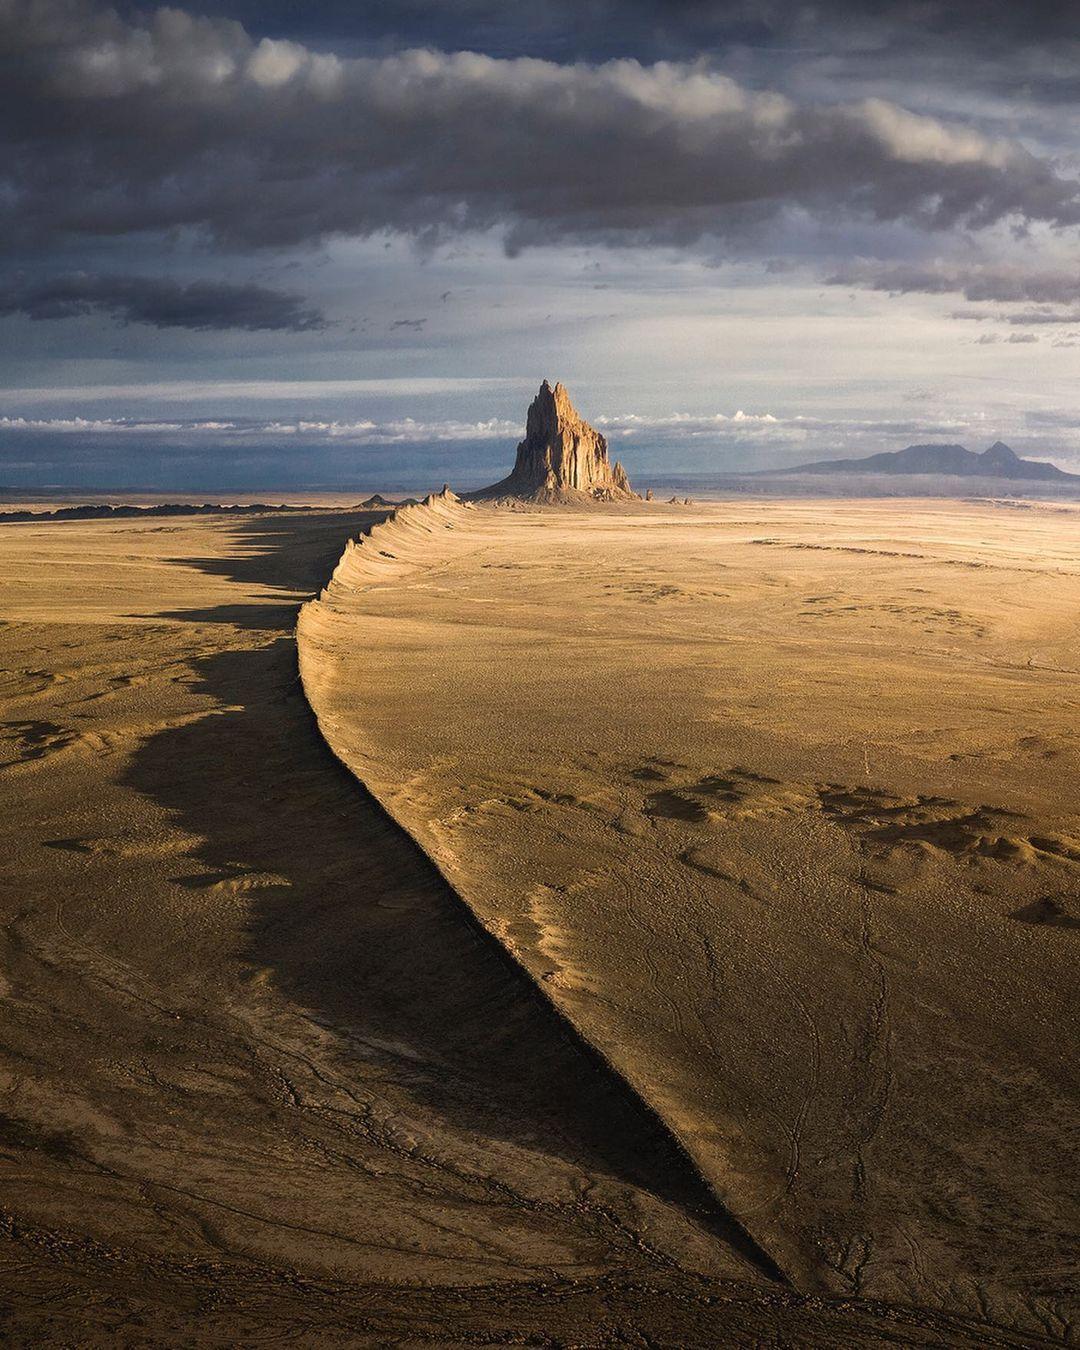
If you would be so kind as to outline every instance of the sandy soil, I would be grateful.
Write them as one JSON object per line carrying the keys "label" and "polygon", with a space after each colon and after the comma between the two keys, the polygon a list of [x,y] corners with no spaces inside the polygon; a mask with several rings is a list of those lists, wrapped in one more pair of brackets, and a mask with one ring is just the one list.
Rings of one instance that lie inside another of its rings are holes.
{"label": "sandy soil", "polygon": [[[298,683],[293,632],[297,605],[326,579],[345,541],[376,518],[327,511],[316,516],[12,525],[0,529],[0,686],[3,690],[0,922],[0,1322],[7,1345],[463,1345],[986,1344],[978,1318],[793,1293],[738,1227],[650,1109],[578,1038],[504,945],[479,925],[427,858],[322,744]],[[401,752],[426,756],[423,709],[372,635],[372,667],[360,669],[353,649],[348,682],[377,694]],[[463,719],[477,692],[463,684],[456,704]],[[414,798],[433,802],[442,789],[436,776]],[[428,619],[398,630],[425,639]],[[497,755],[485,773],[517,772]]]}
{"label": "sandy soil", "polygon": [[326,596],[304,610],[300,631],[303,680],[330,745],[429,853],[456,890],[556,1008],[665,1124],[758,1256],[794,1288],[962,1314],[1028,1337],[1072,1338],[1076,1283],[1077,944],[1080,939],[1080,513],[1057,505],[821,501],[593,511],[497,511],[443,504],[401,517],[344,556]]}

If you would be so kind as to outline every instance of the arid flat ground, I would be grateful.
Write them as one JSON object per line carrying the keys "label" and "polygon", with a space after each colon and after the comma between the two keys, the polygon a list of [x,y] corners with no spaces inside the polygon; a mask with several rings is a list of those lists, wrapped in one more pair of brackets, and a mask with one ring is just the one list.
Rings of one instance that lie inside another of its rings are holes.
{"label": "arid flat ground", "polygon": [[467,904],[574,1028],[668,1128],[757,1255],[798,1289],[959,1314],[1033,1338],[1072,1338],[1076,1284],[1077,961],[1080,912],[1080,512],[1060,505],[883,501],[776,502],[522,512],[446,506],[398,520],[345,557],[326,598],[305,610],[299,634],[305,683],[330,745],[427,851]]}
{"label": "arid flat ground", "polygon": [[[421,851],[323,745],[297,679],[296,607],[327,578],[345,543],[376,517],[330,510],[317,516],[125,520],[4,526],[0,532],[3,878],[0,887],[0,1325],[6,1345],[755,1345],[1023,1345],[1030,1338],[988,1328],[982,1316],[800,1293],[778,1278],[652,1112],[584,1045],[502,945],[487,934]],[[399,707],[401,745],[416,735],[419,704]],[[515,753],[516,721],[488,743]],[[408,680],[384,678],[382,696],[400,701]],[[378,691],[361,653],[353,683]],[[576,536],[555,519],[552,538],[564,552]],[[511,758],[484,771],[516,774]],[[375,669],[390,660],[375,643]]]}

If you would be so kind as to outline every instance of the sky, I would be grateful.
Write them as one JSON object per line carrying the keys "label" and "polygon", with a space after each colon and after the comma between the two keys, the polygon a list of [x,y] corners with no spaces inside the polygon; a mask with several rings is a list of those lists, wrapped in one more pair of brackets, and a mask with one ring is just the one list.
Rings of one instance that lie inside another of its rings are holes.
{"label": "sky", "polygon": [[506,471],[540,380],[561,380],[634,477],[741,472],[943,441],[980,450],[1001,437],[1020,453],[1080,469],[1080,5],[999,0],[820,0],[379,0],[211,0],[158,9],[81,0],[0,0],[0,487],[207,489],[475,486]]}

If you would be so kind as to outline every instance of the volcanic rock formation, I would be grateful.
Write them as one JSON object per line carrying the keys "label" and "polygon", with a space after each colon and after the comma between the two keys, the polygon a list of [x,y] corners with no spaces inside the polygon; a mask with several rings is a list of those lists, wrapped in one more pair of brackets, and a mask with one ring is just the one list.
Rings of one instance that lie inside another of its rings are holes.
{"label": "volcanic rock formation", "polygon": [[510,476],[470,496],[485,499],[509,497],[541,502],[638,499],[621,464],[610,462],[606,439],[579,416],[562,384],[557,382],[553,388],[546,379],[528,410],[525,439],[518,445],[514,469]]}
{"label": "volcanic rock formation", "polygon": [[788,474],[831,473],[933,474],[966,477],[995,477],[1016,480],[1026,479],[1048,481],[1080,480],[1080,475],[1068,473],[1049,462],[1022,459],[1009,447],[999,440],[982,453],[975,453],[958,444],[918,444],[893,452],[882,452],[863,458],[812,462],[778,472]]}

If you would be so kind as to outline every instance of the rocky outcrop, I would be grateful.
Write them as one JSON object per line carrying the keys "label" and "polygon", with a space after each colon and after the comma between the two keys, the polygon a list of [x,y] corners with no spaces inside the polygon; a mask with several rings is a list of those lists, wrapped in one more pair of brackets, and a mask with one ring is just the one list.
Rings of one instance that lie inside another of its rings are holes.
{"label": "rocky outcrop", "polygon": [[542,502],[585,500],[608,501],[638,499],[621,464],[610,462],[606,439],[579,416],[562,384],[557,382],[553,388],[546,379],[528,410],[525,439],[518,445],[514,469],[508,477],[470,496],[477,499],[514,498]]}

